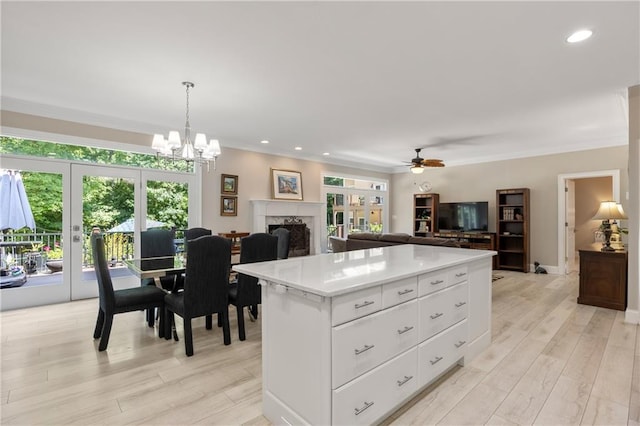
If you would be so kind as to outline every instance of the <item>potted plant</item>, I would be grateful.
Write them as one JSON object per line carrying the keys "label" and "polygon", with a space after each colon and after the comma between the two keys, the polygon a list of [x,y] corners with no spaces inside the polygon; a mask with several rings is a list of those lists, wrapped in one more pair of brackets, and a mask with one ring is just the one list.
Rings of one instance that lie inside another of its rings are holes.
{"label": "potted plant", "polygon": [[53,273],[62,271],[63,267],[63,251],[58,242],[55,243],[53,248],[46,246],[43,248],[45,252],[47,260],[46,261],[46,265],[51,272]]}

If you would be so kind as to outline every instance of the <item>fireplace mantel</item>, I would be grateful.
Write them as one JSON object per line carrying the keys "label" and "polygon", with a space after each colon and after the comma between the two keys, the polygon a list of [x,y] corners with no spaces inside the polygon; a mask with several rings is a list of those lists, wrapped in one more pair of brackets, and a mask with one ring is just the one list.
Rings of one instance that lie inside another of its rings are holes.
{"label": "fireplace mantel", "polygon": [[267,200],[259,200],[250,200],[253,211],[253,225],[252,232],[267,232],[268,219],[272,217],[297,217],[302,218],[307,225],[311,232],[311,255],[321,253],[322,223],[322,216],[325,203],[321,202],[297,201]]}

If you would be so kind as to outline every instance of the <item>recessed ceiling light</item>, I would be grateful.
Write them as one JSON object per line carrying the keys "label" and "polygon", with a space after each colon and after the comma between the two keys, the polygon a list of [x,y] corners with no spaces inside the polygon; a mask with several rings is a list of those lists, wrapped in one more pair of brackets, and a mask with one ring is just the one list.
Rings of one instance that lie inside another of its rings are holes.
{"label": "recessed ceiling light", "polygon": [[321,155],[325,156],[329,156],[331,154],[329,152],[325,152]]}
{"label": "recessed ceiling light", "polygon": [[263,140],[262,139],[261,144],[269,144],[269,141],[267,140]]}
{"label": "recessed ceiling light", "polygon": [[302,147],[296,146],[294,149],[298,151],[302,150]]}
{"label": "recessed ceiling light", "polygon": [[575,32],[572,34],[567,38],[567,42],[571,43],[575,43],[583,41],[587,39],[592,36],[593,32],[592,31],[587,29],[583,29]]}

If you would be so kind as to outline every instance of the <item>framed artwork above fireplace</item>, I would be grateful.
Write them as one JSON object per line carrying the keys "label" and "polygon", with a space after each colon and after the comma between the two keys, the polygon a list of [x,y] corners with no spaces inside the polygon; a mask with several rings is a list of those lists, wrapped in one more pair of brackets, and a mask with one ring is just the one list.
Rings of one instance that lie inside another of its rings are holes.
{"label": "framed artwork above fireplace", "polygon": [[303,190],[302,186],[301,173],[297,171],[277,169],[271,168],[271,177],[272,199],[288,200],[303,200]]}

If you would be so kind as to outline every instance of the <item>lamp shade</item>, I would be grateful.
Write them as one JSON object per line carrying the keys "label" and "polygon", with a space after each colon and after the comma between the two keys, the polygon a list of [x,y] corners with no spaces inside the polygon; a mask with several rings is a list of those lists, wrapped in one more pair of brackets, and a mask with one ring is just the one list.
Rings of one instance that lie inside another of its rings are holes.
{"label": "lamp shade", "polygon": [[627,217],[615,201],[603,201],[594,217],[591,219],[596,220],[623,219],[627,219]]}
{"label": "lamp shade", "polygon": [[419,166],[412,166],[410,169],[412,173],[416,174],[420,174],[423,173],[424,169],[423,167]]}

